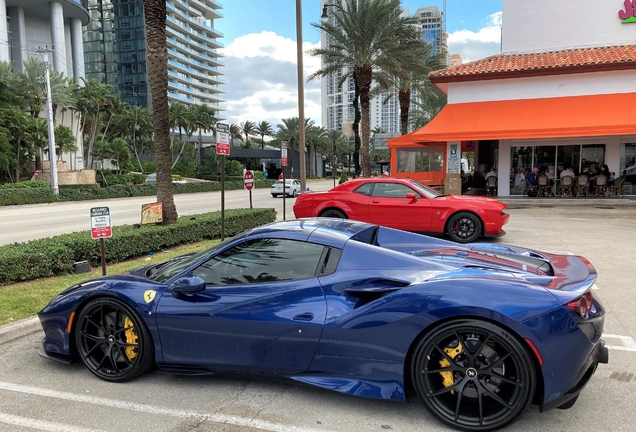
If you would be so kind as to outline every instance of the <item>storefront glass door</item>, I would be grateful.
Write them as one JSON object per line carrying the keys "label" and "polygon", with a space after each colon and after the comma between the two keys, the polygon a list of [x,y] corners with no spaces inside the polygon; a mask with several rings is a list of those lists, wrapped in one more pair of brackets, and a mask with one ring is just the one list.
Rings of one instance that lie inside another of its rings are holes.
{"label": "storefront glass door", "polygon": [[600,166],[605,163],[605,144],[593,144],[591,145],[583,145],[581,152],[581,172],[584,168],[588,168],[591,173],[593,174],[602,167]]}
{"label": "storefront glass door", "polygon": [[580,145],[565,145],[563,146],[558,146],[557,151],[557,176],[560,176],[561,171],[570,167],[574,173],[578,173],[579,170],[581,147]]}

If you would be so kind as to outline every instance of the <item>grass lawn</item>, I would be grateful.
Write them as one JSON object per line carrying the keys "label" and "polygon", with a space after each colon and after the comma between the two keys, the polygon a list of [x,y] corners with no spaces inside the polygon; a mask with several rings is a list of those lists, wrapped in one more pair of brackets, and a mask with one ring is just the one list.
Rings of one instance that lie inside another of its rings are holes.
{"label": "grass lawn", "polygon": [[[72,285],[93,278],[101,276],[101,266],[87,273],[54,277],[9,285],[0,286],[0,325],[6,324],[36,315],[49,301],[62,291]],[[182,246],[170,250],[112,265],[107,265],[107,274],[111,275],[155,262],[159,262],[170,258],[192,252],[196,252],[210,247],[220,240],[210,240]]]}

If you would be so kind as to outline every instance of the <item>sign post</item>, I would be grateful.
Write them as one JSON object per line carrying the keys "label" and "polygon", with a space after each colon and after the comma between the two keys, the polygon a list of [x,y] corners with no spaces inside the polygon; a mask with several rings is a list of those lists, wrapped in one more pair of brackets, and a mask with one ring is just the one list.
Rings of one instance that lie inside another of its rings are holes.
{"label": "sign post", "polygon": [[285,168],[288,164],[287,151],[287,142],[281,142],[281,164],[283,179],[282,189],[283,193],[283,221],[287,220],[286,219],[286,185],[285,172]]}
{"label": "sign post", "polygon": [[216,144],[216,154],[221,155],[221,240],[224,240],[225,234],[225,160],[225,156],[230,156],[230,146],[229,127],[227,124],[217,123]]}
{"label": "sign post", "polygon": [[100,245],[102,269],[102,275],[105,276],[106,274],[105,251],[104,238],[108,238],[112,237],[112,231],[109,208],[107,207],[90,208],[91,226],[91,235],[92,239],[100,239]]}
{"label": "sign post", "polygon": [[244,188],[249,191],[249,195],[250,209],[254,208],[253,207],[252,200],[252,190],[254,187],[254,171],[250,170],[246,170],[244,174]]}

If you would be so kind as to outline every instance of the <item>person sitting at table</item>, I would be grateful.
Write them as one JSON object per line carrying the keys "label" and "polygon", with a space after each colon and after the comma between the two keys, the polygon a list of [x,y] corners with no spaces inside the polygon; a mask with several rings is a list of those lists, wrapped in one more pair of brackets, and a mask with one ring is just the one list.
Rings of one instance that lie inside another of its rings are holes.
{"label": "person sitting at table", "polygon": [[490,177],[497,177],[497,173],[494,167],[492,167],[490,171],[485,175],[485,180],[488,181],[486,180]]}
{"label": "person sitting at table", "polygon": [[539,175],[545,175],[548,179],[550,185],[553,186],[554,184],[554,180],[552,180],[549,168],[550,167],[544,166],[540,169]]}
{"label": "person sitting at table", "polygon": [[604,164],[605,165],[602,165],[600,170],[598,171],[596,175],[602,175],[606,176],[607,179],[609,179],[611,175],[608,165]]}
{"label": "person sitting at table", "polygon": [[567,168],[560,172],[560,179],[561,179],[565,176],[570,176],[574,178],[575,177],[574,172],[573,172],[571,167],[567,167]]}
{"label": "person sitting at table", "polygon": [[522,167],[518,167],[516,171],[516,173],[514,177],[514,186],[519,186],[523,184],[525,175],[524,172],[524,168]]}
{"label": "person sitting at table", "polygon": [[591,175],[588,167],[584,167],[582,172],[578,175],[583,175],[587,177],[589,181]]}
{"label": "person sitting at table", "polygon": [[538,166],[534,166],[531,171],[528,172],[527,177],[528,181],[532,186],[536,186],[537,184],[537,179],[536,179],[539,174],[539,168]]}

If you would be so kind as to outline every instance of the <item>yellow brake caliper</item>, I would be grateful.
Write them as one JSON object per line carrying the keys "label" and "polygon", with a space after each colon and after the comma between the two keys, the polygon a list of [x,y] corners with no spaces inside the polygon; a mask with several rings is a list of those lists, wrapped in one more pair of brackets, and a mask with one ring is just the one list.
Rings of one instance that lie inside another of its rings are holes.
{"label": "yellow brake caliper", "polygon": [[[124,321],[124,326],[125,330],[126,344],[137,345],[138,343],[138,337],[134,330],[134,326],[132,321],[127,316]],[[137,354],[136,350],[136,346],[134,347],[129,347],[125,348],[125,353],[129,361],[131,361],[136,358]]]}
{"label": "yellow brake caliper", "polygon": [[[453,359],[462,352],[463,348],[461,342],[458,342],[458,346],[453,348],[449,347],[444,348],[445,353],[452,359]],[[454,383],[454,376],[452,371],[447,372],[440,372],[443,379],[443,383],[444,387],[451,387]],[[444,357],[440,362],[440,366],[443,368],[450,367],[450,362]],[[454,394],[454,390],[452,390],[450,394]]]}

